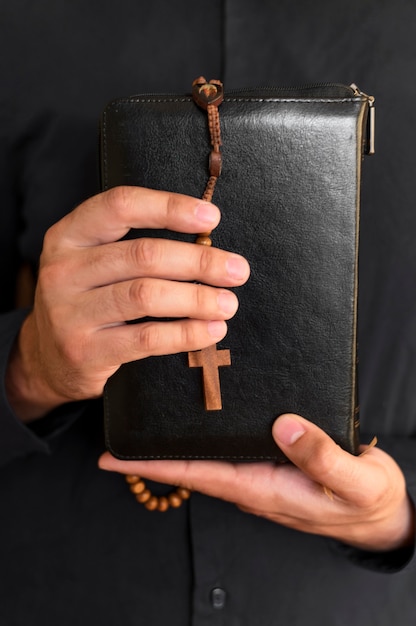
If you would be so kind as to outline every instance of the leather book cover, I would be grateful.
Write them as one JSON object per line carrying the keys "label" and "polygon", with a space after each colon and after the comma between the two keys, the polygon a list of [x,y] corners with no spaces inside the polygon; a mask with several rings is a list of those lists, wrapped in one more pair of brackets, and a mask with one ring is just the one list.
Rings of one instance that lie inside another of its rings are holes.
{"label": "leather book cover", "polygon": [[[274,419],[285,411],[297,413],[321,426],[344,449],[357,454],[358,434],[356,356],[357,288],[360,181],[369,100],[352,88],[334,85],[294,90],[258,90],[226,94],[220,110],[223,166],[212,201],[221,209],[222,219],[212,235],[213,245],[238,253],[248,258],[252,272],[247,284],[237,290],[240,306],[236,316],[228,322],[228,334],[214,350],[221,390],[222,410],[206,410],[204,404],[204,367],[189,366],[187,353],[153,357],[123,365],[107,382],[104,397],[106,446],[117,458],[219,458],[240,460],[285,459],[270,435]],[[201,197],[206,186],[209,146],[206,113],[193,103],[191,96],[148,95],[117,99],[106,106],[101,119],[101,173],[103,190],[120,185],[137,185]],[[130,237],[168,237],[194,242],[196,237],[163,231],[134,231]],[[230,365],[221,364],[221,356],[230,350]]]}

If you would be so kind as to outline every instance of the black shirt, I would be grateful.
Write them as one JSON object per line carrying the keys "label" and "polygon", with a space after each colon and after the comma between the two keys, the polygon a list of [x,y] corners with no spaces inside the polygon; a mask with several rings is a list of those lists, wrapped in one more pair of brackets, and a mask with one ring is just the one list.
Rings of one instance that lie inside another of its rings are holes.
{"label": "black shirt", "polygon": [[[2,204],[0,276],[5,313],[0,318],[0,360],[3,376],[8,352],[26,312],[12,311],[17,267],[24,261],[36,266],[46,228],[98,189],[98,118],[106,102],[115,97],[148,92],[189,91],[192,80],[202,74],[223,79],[226,89],[259,85],[296,85],[314,82],[354,82],[377,99],[377,155],[364,163],[360,265],[360,394],[363,431],[379,437],[381,447],[392,454],[405,472],[410,493],[415,493],[416,354],[416,255],[413,241],[416,224],[413,196],[415,126],[414,43],[415,4],[406,0],[389,3],[370,0],[300,2],[251,0],[151,2],[79,0],[32,3],[19,0],[1,9],[0,180]],[[133,499],[122,477],[97,470],[97,458],[104,449],[100,401],[66,406],[28,428],[19,423],[9,408],[3,387],[0,394],[0,490],[2,502],[0,556],[2,575],[0,590],[0,626],[35,624],[64,626],[68,624],[205,626],[338,625],[414,625],[416,614],[414,595],[416,577],[410,552],[374,555],[351,550],[331,540],[294,531],[239,511],[235,506],[194,493],[185,507],[162,514],[148,512]],[[165,491],[166,486],[154,485],[154,490]]]}

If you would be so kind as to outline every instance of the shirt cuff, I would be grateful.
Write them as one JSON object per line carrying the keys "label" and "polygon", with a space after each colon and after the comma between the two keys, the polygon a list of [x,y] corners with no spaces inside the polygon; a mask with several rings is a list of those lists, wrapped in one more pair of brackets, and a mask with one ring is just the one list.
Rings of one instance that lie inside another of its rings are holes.
{"label": "shirt cuff", "polygon": [[[339,543],[339,548],[346,556],[349,560],[359,566],[375,571],[383,573],[395,573],[415,566],[415,554],[416,536],[414,536],[412,544],[408,546],[394,550],[383,552],[362,550],[346,545]],[[416,439],[409,436],[396,436],[382,435],[378,437],[378,446],[395,459],[405,476],[409,498],[413,504],[416,502]]]}
{"label": "shirt cuff", "polygon": [[395,573],[400,571],[407,567],[412,561],[414,556],[415,548],[414,544],[406,547],[390,551],[384,552],[367,551],[358,549],[344,544],[339,544],[339,548],[348,559],[355,564],[363,568],[383,573]]}

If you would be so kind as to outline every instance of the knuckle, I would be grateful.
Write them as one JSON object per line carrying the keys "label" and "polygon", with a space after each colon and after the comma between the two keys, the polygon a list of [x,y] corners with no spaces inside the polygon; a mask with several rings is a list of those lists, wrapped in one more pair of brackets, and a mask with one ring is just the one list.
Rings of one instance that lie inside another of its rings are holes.
{"label": "knuckle", "polygon": [[[376,482],[375,480],[371,481],[371,485],[367,489],[361,490],[357,493],[356,502],[360,507],[365,508],[369,511],[379,510],[383,510],[386,504],[397,498],[402,491],[394,479],[393,481],[388,471],[379,470]],[[403,491],[405,491],[405,483],[403,478]]]}
{"label": "knuckle", "polygon": [[203,276],[209,274],[212,267],[213,259],[213,255],[212,251],[210,247],[202,246],[197,246],[202,250],[198,250],[199,254],[199,267],[200,275]]}
{"label": "knuckle", "polygon": [[203,286],[197,285],[195,290],[193,292],[194,296],[193,301],[194,299],[194,303],[195,310],[197,315],[201,315],[201,317],[204,317],[204,312],[206,311],[208,302],[207,293],[207,288]]}
{"label": "knuckle", "polygon": [[336,472],[338,463],[337,464],[336,456],[333,452],[332,447],[330,448],[324,444],[323,444],[318,447],[319,468],[322,475],[327,476],[331,475]]}
{"label": "knuckle", "polygon": [[183,323],[180,327],[180,344],[183,346],[188,347],[193,350],[196,344],[196,340],[194,328],[193,324],[189,323]]}
{"label": "knuckle", "polygon": [[369,489],[362,493],[357,494],[356,502],[360,507],[365,508],[371,511],[372,510],[382,508],[384,502],[389,500],[389,494],[384,490],[373,488],[374,489]]}
{"label": "knuckle", "polygon": [[134,261],[138,268],[143,272],[150,272],[155,268],[160,258],[160,247],[155,240],[147,238],[141,238],[136,240],[131,250],[134,257]]}
{"label": "knuckle", "polygon": [[154,301],[156,297],[155,291],[156,291],[152,281],[144,279],[140,279],[132,282],[129,291],[129,301],[137,305],[142,315],[143,314],[151,310],[152,310]]}
{"label": "knuckle", "polygon": [[50,332],[54,339],[54,347],[62,362],[66,364],[66,371],[79,371],[84,368],[89,358],[91,350],[91,343],[88,336],[83,329],[72,326],[68,326],[66,319],[67,310],[62,307],[57,306],[50,313],[49,318]]}
{"label": "knuckle", "polygon": [[337,456],[334,452],[333,445],[329,446],[327,441],[321,440],[317,441],[307,449],[302,465],[307,473],[317,474],[325,485],[326,480],[331,478],[337,472],[338,464]]}
{"label": "knuckle", "polygon": [[44,235],[43,244],[43,254],[48,251],[54,249],[55,245],[55,232],[56,228],[55,225],[54,225],[47,230]]}
{"label": "knuckle", "polygon": [[129,316],[131,311],[135,311],[134,318],[140,318],[150,313],[158,296],[157,291],[153,284],[153,281],[148,279],[137,279],[121,285],[117,284],[111,286],[111,294],[109,298],[103,299],[101,306],[101,312],[110,316],[116,315],[118,320],[126,320]]}
{"label": "knuckle", "polygon": [[160,334],[158,326],[158,323],[144,323],[142,324],[138,324],[138,342],[140,347],[140,351],[147,355],[157,352],[160,342]]}
{"label": "knuckle", "polygon": [[129,210],[131,206],[132,189],[127,186],[117,186],[105,192],[105,198],[110,209],[114,212],[121,216],[126,214]]}
{"label": "knuckle", "polygon": [[389,499],[386,496],[386,492],[373,487],[371,488],[362,489],[357,489],[354,494],[354,502],[356,506],[363,510],[367,510],[368,514],[374,511],[383,507],[383,503]]}
{"label": "knuckle", "polygon": [[62,251],[63,247],[62,243],[63,231],[63,226],[62,220],[57,222],[48,228],[45,233],[43,237],[42,251],[40,259],[41,263],[44,262],[45,258],[49,259],[59,255]]}
{"label": "knuckle", "polygon": [[58,282],[61,275],[61,271],[58,268],[56,264],[41,264],[39,270],[37,281],[37,290],[39,294],[48,294],[49,290]]}
{"label": "knuckle", "polygon": [[89,351],[85,344],[85,338],[78,336],[76,341],[68,341],[64,342],[61,346],[61,350],[62,356],[66,363],[70,364],[72,368],[77,369],[81,368],[85,363],[85,358]]}
{"label": "knuckle", "polygon": [[63,276],[74,276],[74,265],[71,259],[65,258],[63,258],[45,261],[46,260],[42,259],[40,265],[37,280],[37,289],[39,294],[42,294],[46,300],[50,300],[50,295],[59,290],[60,290],[63,283]]}
{"label": "knuckle", "polygon": [[167,222],[170,223],[172,222],[172,218],[174,219],[178,212],[181,206],[181,199],[180,195],[170,192],[168,194],[166,205],[166,212]]}

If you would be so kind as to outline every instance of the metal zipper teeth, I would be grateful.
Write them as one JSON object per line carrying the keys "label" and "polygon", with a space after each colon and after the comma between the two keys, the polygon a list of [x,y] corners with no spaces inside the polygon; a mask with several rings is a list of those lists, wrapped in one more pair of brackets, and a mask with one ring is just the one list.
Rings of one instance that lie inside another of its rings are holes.
{"label": "metal zipper teeth", "polygon": [[268,91],[280,93],[279,92],[284,93],[290,91],[306,91],[314,89],[329,89],[333,88],[344,89],[348,94],[355,95],[354,89],[350,86],[342,83],[328,82],[313,83],[291,86],[272,86],[274,85],[265,86],[242,88],[227,91],[228,94],[241,93],[247,93],[259,91],[260,92]]}
{"label": "metal zipper teeth", "polygon": [[[260,92],[285,93],[291,92],[308,91],[321,88],[330,90],[331,88],[344,89],[347,95],[356,96],[358,97],[362,92],[358,93],[351,86],[341,83],[321,82],[323,83],[313,83],[296,86],[271,86],[239,88],[230,90],[224,92],[225,97],[239,95],[244,97],[245,93],[249,95],[253,93]],[[125,98],[171,98],[192,99],[192,94],[188,93],[159,93],[151,92],[149,93],[143,93],[133,94]]]}

